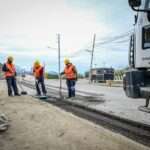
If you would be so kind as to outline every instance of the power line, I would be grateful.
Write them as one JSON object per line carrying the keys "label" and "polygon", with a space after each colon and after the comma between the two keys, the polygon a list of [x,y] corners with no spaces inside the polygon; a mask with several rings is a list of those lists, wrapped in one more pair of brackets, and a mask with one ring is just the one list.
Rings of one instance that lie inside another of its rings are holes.
{"label": "power line", "polygon": [[114,42],[118,40],[124,39],[125,37],[129,37],[131,34],[131,32],[128,32],[128,33],[117,36],[114,37],[104,41],[98,42],[96,42],[96,47],[100,46],[101,45],[108,44]]}
{"label": "power line", "polygon": [[115,43],[127,43],[128,42],[129,44],[129,39],[125,39],[127,40],[118,41]]}
{"label": "power line", "polygon": [[[108,46],[108,44],[117,44],[121,43],[121,44],[129,42],[129,39],[125,39],[127,36],[129,38],[132,33],[131,31],[133,30],[131,30],[129,31],[124,33],[110,38],[108,37],[109,38],[105,38],[105,40],[101,41],[95,43],[95,46],[96,48],[100,46],[105,46],[103,45]],[[85,49],[81,49],[78,51],[69,56],[71,58],[77,57],[78,56],[82,53],[86,52],[86,47]],[[118,41],[119,40],[121,41]]]}
{"label": "power line", "polygon": [[[119,35],[114,36],[112,37],[108,37],[98,40],[96,40],[95,44],[95,48],[99,47],[100,46],[107,46],[111,44],[121,44],[126,43],[130,40],[128,39],[124,39],[128,37],[129,38],[133,31],[134,30],[130,30],[126,32]],[[90,49],[90,46],[86,46],[88,47],[81,49],[76,52],[75,52],[72,54],[67,56],[70,58],[72,58],[77,57],[83,53],[85,53],[87,49]],[[51,47],[48,48],[52,49],[56,49],[57,48]],[[63,55],[65,56],[61,56],[61,58],[63,58],[68,55]]]}
{"label": "power line", "polygon": [[[99,42],[109,40],[113,39],[117,37],[119,38],[120,37],[125,36],[129,34],[133,33],[133,29],[131,30],[130,30],[124,33],[119,34],[121,35],[116,35],[111,37],[111,36],[103,38],[102,40],[100,37],[99,41],[101,41]],[[98,40],[97,39],[97,41],[98,41]]]}

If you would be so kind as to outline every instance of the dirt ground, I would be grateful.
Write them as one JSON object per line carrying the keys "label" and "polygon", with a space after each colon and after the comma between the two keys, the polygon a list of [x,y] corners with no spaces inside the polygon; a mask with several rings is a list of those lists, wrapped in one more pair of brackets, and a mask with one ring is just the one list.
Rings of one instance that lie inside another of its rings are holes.
{"label": "dirt ground", "polygon": [[149,150],[149,148],[128,139],[120,135],[107,130],[88,121],[75,116],[70,113],[64,111],[47,103],[37,100],[29,96],[13,97],[7,97],[5,89],[5,85],[3,81],[0,81],[0,112],[5,113],[8,117],[10,121],[10,126],[7,132],[0,133],[0,150]]}

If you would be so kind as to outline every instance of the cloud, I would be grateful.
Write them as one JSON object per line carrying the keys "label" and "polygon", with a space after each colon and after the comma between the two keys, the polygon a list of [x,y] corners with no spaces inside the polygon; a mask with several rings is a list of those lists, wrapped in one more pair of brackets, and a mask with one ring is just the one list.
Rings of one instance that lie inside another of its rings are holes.
{"label": "cloud", "polygon": [[[111,12],[107,13],[106,12],[105,8],[100,8],[104,6],[108,6],[108,2],[98,2],[97,5],[92,1],[84,1],[89,7],[75,7],[75,5],[70,3],[72,0],[31,0],[12,0],[14,1],[6,0],[0,0],[0,16],[1,20],[0,29],[0,54],[3,56],[12,55],[16,58],[16,62],[20,65],[25,66],[31,66],[32,62],[37,58],[43,62],[44,61],[53,69],[57,70],[57,50],[51,50],[47,48],[48,46],[57,48],[57,33],[61,33],[61,51],[62,61],[64,57],[75,56],[70,59],[75,63],[82,64],[83,68],[79,66],[81,70],[87,69],[89,64],[90,55],[82,51],[82,49],[90,48],[91,50],[92,44],[93,34],[96,33],[97,35],[97,39],[103,39],[107,37],[119,34],[116,31],[115,25],[118,24],[123,27],[117,20],[116,16],[111,16],[113,10],[116,13],[115,8],[113,3],[113,9],[109,8]],[[100,66],[105,58],[104,51],[99,56],[96,49],[95,53],[97,62],[96,63]],[[115,45],[111,45],[110,50],[110,56],[112,51],[121,50],[121,49],[126,50],[126,45],[119,46]],[[110,63],[116,59],[113,52],[114,58],[110,59]],[[120,57],[124,54],[122,51],[118,53]],[[124,18],[128,13],[125,11],[123,11]],[[107,49],[108,47],[103,46],[102,48],[100,45],[100,49]],[[80,6],[83,1],[78,1]],[[119,59],[122,63],[123,61]]]}
{"label": "cloud", "polygon": [[[6,9],[2,8],[0,17],[2,17],[1,22],[2,22],[0,30],[1,35],[6,34],[10,35],[11,37],[10,39],[20,47],[38,47],[36,46],[42,47],[50,41],[50,45],[51,44],[56,46],[56,33],[61,33],[62,41],[61,40],[63,49],[75,50],[79,48],[92,38],[92,33],[101,33],[106,34],[110,33],[111,28],[110,30],[103,24],[98,22],[96,15],[94,11],[83,10],[71,7],[64,1],[60,1],[56,0],[55,2],[50,0],[39,0],[36,4],[34,0],[30,1],[28,0],[25,2],[21,0],[15,0],[12,4],[12,8],[8,10],[8,0],[5,1],[7,2],[3,1],[3,5]],[[1,15],[5,14],[5,18]]]}

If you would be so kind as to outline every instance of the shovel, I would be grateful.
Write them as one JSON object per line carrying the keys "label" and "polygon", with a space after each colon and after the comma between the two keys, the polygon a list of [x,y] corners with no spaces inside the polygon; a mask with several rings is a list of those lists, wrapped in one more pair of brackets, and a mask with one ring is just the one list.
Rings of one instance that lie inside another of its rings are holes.
{"label": "shovel", "polygon": [[22,86],[21,81],[18,83],[21,90],[21,95],[27,95],[27,93]]}

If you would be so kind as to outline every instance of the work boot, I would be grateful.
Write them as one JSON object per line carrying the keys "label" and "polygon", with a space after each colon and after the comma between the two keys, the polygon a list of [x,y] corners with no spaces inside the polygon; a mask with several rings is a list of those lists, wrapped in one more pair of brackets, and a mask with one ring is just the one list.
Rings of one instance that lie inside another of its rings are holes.
{"label": "work boot", "polygon": [[43,96],[47,96],[47,94],[45,93],[43,93]]}
{"label": "work boot", "polygon": [[13,97],[13,95],[12,94],[8,94],[9,97]]}
{"label": "work boot", "polygon": [[34,96],[39,97],[41,96],[41,94],[37,94]]}
{"label": "work boot", "polygon": [[18,93],[16,94],[14,95],[16,96],[22,96]]}

